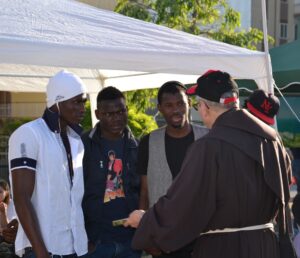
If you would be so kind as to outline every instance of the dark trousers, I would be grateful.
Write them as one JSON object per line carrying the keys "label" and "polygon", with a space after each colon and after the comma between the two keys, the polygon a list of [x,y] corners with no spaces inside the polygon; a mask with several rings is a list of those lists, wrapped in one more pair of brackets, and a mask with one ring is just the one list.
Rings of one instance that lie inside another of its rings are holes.
{"label": "dark trousers", "polygon": [[[21,257],[24,258],[36,258],[36,256],[32,250],[28,251],[25,251],[25,254]],[[53,258],[77,258],[79,257],[75,254],[73,254],[71,255],[62,256],[58,255],[53,255],[49,257]],[[86,256],[81,256],[84,257]]]}
{"label": "dark trousers", "polygon": [[154,256],[154,258],[191,258],[191,254],[190,252],[178,251],[177,252],[173,252],[168,254],[163,254],[159,256]]}
{"label": "dark trousers", "polygon": [[141,257],[141,253],[140,251],[136,251],[131,248],[131,240],[127,240],[129,241],[121,242],[114,242],[116,241],[102,243],[98,243],[96,246],[95,250],[87,255],[87,258],[139,258]]}
{"label": "dark trousers", "polygon": [[194,241],[189,244],[178,250],[167,254],[165,253],[159,256],[153,256],[156,258],[191,258],[192,256],[193,249],[194,247],[195,241]]}

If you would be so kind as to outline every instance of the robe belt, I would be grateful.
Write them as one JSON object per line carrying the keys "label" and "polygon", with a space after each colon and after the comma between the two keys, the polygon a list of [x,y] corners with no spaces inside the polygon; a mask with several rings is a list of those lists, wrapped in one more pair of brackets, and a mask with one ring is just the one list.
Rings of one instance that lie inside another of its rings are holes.
{"label": "robe belt", "polygon": [[200,234],[200,236],[209,234],[224,233],[229,233],[243,231],[250,231],[264,229],[272,229],[270,230],[274,231],[274,227],[273,223],[266,223],[266,224],[250,226],[246,227],[238,228],[226,228],[222,229],[210,230],[206,232]]}

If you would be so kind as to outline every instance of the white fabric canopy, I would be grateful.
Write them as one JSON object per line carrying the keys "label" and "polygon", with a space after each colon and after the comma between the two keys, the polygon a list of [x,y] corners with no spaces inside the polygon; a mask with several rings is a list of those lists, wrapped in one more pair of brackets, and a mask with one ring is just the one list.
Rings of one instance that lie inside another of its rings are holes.
{"label": "white fabric canopy", "polygon": [[91,98],[92,111],[95,107],[95,95],[104,86],[112,85],[117,87],[121,90],[128,90],[158,87],[168,80],[176,80],[186,83],[194,83],[199,75],[210,69],[220,69],[228,72],[235,78],[254,79],[262,89],[268,90],[268,76],[265,56],[263,52],[253,51],[175,30],[123,16],[113,12],[99,9],[71,0],[0,0],[0,91],[25,92],[44,92],[47,81],[52,75],[62,68],[67,68],[83,78],[88,87]]}
{"label": "white fabric canopy", "polygon": [[[262,52],[253,51],[185,33],[120,15],[112,12],[91,7],[84,4],[68,0],[0,0],[1,11],[0,32],[0,64],[19,64],[43,66],[83,68],[96,70],[91,77],[97,78],[99,82],[106,85],[112,84],[123,89],[158,87],[163,80],[174,79],[174,74],[195,75],[191,77],[184,76],[185,82],[194,82],[196,77],[208,69],[219,69],[227,71],[236,78],[253,79],[260,82],[260,87],[267,89],[267,74],[264,56]],[[19,91],[23,88],[17,85],[3,82],[7,74],[16,75],[20,83],[23,75],[28,78],[37,78],[41,75],[46,77],[52,75],[53,69],[48,70],[35,68],[31,71],[27,68],[16,66],[9,67],[5,65],[0,67],[0,90],[8,90]],[[145,76],[130,76],[132,73],[116,71],[103,71],[102,69],[133,71],[139,71],[152,74]],[[168,73],[160,79],[161,75],[156,73]],[[24,86],[23,90],[32,91]],[[124,75],[130,75],[125,80]]]}

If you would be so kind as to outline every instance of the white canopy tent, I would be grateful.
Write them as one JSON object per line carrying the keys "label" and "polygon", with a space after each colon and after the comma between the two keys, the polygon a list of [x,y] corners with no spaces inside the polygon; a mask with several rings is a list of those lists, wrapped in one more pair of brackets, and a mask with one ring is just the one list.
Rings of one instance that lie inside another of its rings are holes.
{"label": "white canopy tent", "polygon": [[[268,78],[271,78],[271,71],[268,72],[265,54],[257,51],[253,51],[197,36],[123,16],[116,13],[95,8],[70,0],[0,0],[0,91],[9,91],[37,92],[45,91],[46,80],[62,67],[73,71],[83,78],[87,84],[89,93],[95,95],[102,86],[113,85],[122,90],[127,90],[157,87],[167,80],[177,80],[187,83],[195,82],[197,77],[208,69],[218,69],[228,71],[234,78],[254,79],[261,88],[268,89]],[[91,100],[95,100],[95,96],[91,96]],[[92,109],[96,105],[92,102]]]}

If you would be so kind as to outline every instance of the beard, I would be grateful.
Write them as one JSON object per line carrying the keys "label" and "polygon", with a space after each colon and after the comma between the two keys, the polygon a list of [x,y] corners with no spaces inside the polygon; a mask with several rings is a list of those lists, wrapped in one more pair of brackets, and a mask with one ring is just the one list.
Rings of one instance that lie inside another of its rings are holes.
{"label": "beard", "polygon": [[169,125],[175,129],[180,129],[184,127],[187,122],[188,121],[184,121],[180,124],[171,124]]}

